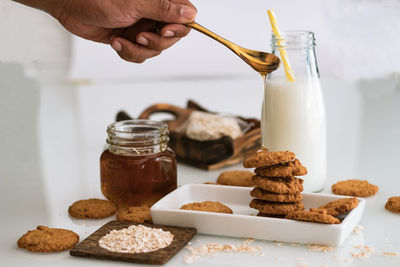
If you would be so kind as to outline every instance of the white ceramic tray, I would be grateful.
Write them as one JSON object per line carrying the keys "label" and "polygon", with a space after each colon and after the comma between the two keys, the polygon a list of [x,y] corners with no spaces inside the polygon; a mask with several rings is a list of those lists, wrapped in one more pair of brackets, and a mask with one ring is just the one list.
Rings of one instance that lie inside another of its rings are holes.
{"label": "white ceramic tray", "polygon": [[[292,220],[284,219],[254,216],[259,212],[254,209],[250,208],[249,204],[252,199],[249,193],[253,188],[199,184],[186,184],[175,190],[160,200],[152,206],[151,211],[153,223],[157,224],[190,227],[196,228],[199,233],[215,235],[241,237],[250,237],[259,239],[310,244],[323,244],[333,246],[340,246],[360,220],[365,206],[365,199],[359,199],[359,203],[357,207],[347,214],[341,224],[326,224],[296,221]],[[178,209],[183,205],[188,203],[206,201],[218,201],[228,206],[233,210],[233,214],[228,214],[196,211],[184,210]],[[328,202],[344,197],[342,196],[314,193],[303,193],[303,201],[306,210],[312,207],[318,207]]]}

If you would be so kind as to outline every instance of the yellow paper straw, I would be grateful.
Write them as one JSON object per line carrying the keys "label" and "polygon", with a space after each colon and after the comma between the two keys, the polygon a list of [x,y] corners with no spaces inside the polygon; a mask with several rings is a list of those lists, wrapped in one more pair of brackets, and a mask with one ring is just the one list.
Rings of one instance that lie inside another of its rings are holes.
{"label": "yellow paper straw", "polygon": [[280,53],[284,68],[286,76],[288,81],[292,82],[296,81],[294,76],[293,71],[290,65],[286,51],[282,46],[283,46],[283,38],[282,38],[273,9],[269,9],[271,10],[268,10],[268,14],[272,29],[273,32],[276,37],[277,41],[278,49]]}

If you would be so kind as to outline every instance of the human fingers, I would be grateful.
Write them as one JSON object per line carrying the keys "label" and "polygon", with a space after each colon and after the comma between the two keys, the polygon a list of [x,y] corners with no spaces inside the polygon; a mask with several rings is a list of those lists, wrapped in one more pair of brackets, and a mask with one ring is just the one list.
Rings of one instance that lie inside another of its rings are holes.
{"label": "human fingers", "polygon": [[136,42],[152,50],[158,51],[162,51],[170,47],[177,42],[180,38],[161,37],[157,34],[149,32],[143,32],[143,33],[138,34]]}
{"label": "human fingers", "polygon": [[142,63],[143,62],[147,59],[158,55],[162,52],[160,51],[155,51],[141,45],[130,42],[130,41],[120,37],[116,37],[112,38],[111,43],[112,48],[116,51],[121,58],[127,61],[138,63]]}
{"label": "human fingers", "polygon": [[135,3],[135,7],[139,14],[145,18],[168,23],[180,23],[180,24],[192,22],[195,18],[197,11],[195,7],[188,1],[181,1],[159,0],[139,0]]}
{"label": "human fingers", "polygon": [[183,37],[187,35],[190,31],[190,28],[185,26],[181,24],[166,24],[166,25],[162,27],[160,31],[160,35],[163,37]]}
{"label": "human fingers", "polygon": [[116,36],[119,36],[132,42],[136,42],[137,36],[142,32],[156,32],[157,30],[156,25],[157,27],[157,22],[153,20],[145,19],[141,19],[136,23],[129,27],[123,29],[123,30],[120,34],[116,34]]}

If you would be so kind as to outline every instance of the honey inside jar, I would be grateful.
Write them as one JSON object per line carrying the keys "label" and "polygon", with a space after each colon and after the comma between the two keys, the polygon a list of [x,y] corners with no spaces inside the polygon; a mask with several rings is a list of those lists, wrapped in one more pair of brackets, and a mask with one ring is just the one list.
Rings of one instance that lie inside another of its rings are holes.
{"label": "honey inside jar", "polygon": [[121,206],[150,206],[167,194],[177,188],[177,173],[175,153],[171,149],[167,147],[168,137],[168,128],[166,123],[146,120],[129,120],[111,124],[107,130],[108,134],[107,145],[100,158],[101,189],[104,196],[108,199],[117,203]]}

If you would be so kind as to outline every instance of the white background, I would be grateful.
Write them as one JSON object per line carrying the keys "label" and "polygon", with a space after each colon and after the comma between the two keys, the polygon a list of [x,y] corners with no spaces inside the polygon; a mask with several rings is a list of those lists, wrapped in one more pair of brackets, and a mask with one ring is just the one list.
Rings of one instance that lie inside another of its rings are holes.
{"label": "white background", "polygon": [[[14,244],[21,234],[39,224],[68,228],[77,231],[82,239],[105,222],[90,223],[73,221],[66,214],[66,207],[75,200],[90,197],[100,197],[98,161],[106,135],[105,130],[119,109],[124,109],[135,117],[146,107],[156,102],[165,102],[184,106],[187,99],[192,98],[211,110],[255,117],[260,115],[262,96],[261,80],[255,72],[227,49],[214,41],[194,31],[186,38],[160,56],[141,64],[126,63],[108,46],[72,37],[48,15],[6,0],[0,0],[0,166],[0,208],[5,219],[1,220],[1,256],[11,266],[31,264],[39,266],[61,264],[67,265],[83,263],[64,254],[48,257],[33,256],[17,249]],[[381,187],[378,195],[367,200],[367,208],[362,223],[366,228],[364,242],[380,251],[400,250],[400,245],[395,238],[398,234],[398,216],[384,211],[383,206],[389,196],[400,195],[397,169],[400,131],[400,10],[399,1],[380,0],[276,1],[201,0],[192,2],[198,7],[198,22],[237,44],[253,49],[269,50],[270,29],[265,11],[274,7],[281,29],[304,29],[314,31],[317,41],[317,53],[327,113],[328,129],[328,182],[325,192],[330,192],[329,185],[338,180],[350,178],[367,179]],[[332,255],[324,256],[289,248],[277,251],[273,244],[262,244],[273,255],[289,255],[294,260],[280,264],[297,266],[294,256],[298,255],[317,266],[328,264]],[[213,181],[220,171],[206,172],[179,165],[179,183]],[[266,260],[244,255],[237,261],[224,256],[204,259],[210,265],[236,266],[249,262],[260,265]],[[388,259],[378,254],[365,261],[355,261],[356,266],[397,266],[399,259]],[[213,240],[224,242],[231,240],[200,235],[199,242],[207,243]],[[352,242],[336,253],[350,255]],[[181,263],[181,258],[176,258],[174,264]],[[388,245],[389,238],[393,245]]]}

